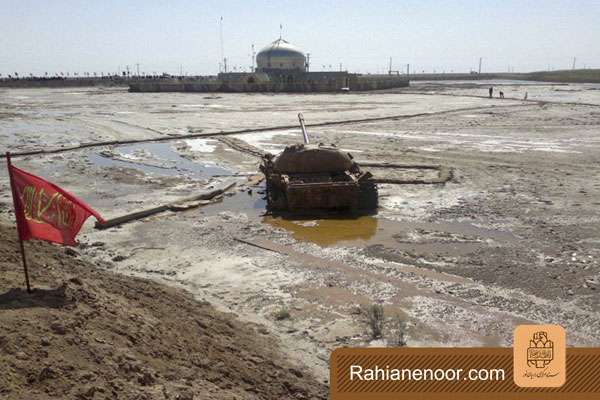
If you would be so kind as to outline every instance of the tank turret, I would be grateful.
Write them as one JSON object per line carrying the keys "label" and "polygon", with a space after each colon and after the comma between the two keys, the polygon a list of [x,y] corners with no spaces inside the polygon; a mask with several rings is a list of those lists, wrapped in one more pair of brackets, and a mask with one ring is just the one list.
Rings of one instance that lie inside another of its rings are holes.
{"label": "tank turret", "polygon": [[267,206],[270,211],[279,212],[285,211],[296,212],[303,212],[321,210],[344,210],[354,212],[372,212],[376,210],[378,205],[378,195],[376,183],[369,172],[363,172],[349,153],[341,151],[333,145],[326,146],[322,144],[316,145],[308,144],[309,140],[301,113],[300,113],[299,117],[303,132],[305,144],[297,144],[286,147],[283,152],[275,156],[270,154],[264,156],[260,169],[265,174],[267,187]]}

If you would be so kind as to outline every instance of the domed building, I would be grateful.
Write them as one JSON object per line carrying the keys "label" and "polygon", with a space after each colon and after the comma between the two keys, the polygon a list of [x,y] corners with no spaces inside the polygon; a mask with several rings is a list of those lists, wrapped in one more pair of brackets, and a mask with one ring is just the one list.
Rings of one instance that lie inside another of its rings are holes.
{"label": "domed building", "polygon": [[280,38],[273,42],[258,53],[256,57],[257,67],[256,72],[289,72],[293,71],[300,72],[306,72],[306,57],[302,51],[282,38]]}
{"label": "domed building", "polygon": [[387,74],[388,75],[365,75],[354,73],[350,73],[346,70],[332,71],[310,71],[310,55],[280,37],[258,53],[255,58],[256,64],[255,72],[242,72],[234,67],[234,71],[222,71],[216,76],[203,76],[180,78],[156,82],[152,80],[146,81],[137,81],[130,84],[130,92],[237,92],[241,93],[260,92],[286,92],[290,93],[323,92],[338,92],[376,90],[410,86],[408,76]]}

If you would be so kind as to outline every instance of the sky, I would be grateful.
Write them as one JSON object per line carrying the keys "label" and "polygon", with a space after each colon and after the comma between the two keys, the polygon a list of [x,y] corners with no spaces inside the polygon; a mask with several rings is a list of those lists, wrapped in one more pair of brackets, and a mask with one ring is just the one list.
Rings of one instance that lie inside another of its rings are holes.
{"label": "sky", "polygon": [[481,56],[483,72],[527,71],[571,68],[575,57],[577,68],[600,68],[600,0],[494,1],[411,1],[356,0],[334,1],[255,1],[113,0],[91,1],[61,0],[1,0],[0,5],[0,73],[4,76],[17,72],[21,75],[67,72],[114,73],[129,68],[131,72],[159,73],[214,74],[219,73],[220,50],[220,20],[222,16],[223,47],[230,69],[247,70],[252,66],[252,44],[259,50],[279,37],[281,23],[283,38],[310,54],[311,70],[340,70],[364,73],[387,73],[391,56],[394,70],[405,70],[408,63],[412,72],[465,72],[476,70]]}

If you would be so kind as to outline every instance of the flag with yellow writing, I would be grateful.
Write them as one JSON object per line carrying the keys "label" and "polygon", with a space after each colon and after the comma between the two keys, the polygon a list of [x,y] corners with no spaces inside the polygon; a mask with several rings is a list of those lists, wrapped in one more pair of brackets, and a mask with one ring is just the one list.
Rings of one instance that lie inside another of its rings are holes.
{"label": "flag with yellow writing", "polygon": [[88,216],[93,216],[101,222],[105,222],[98,213],[76,197],[53,184],[9,164],[9,170],[17,224],[20,240],[28,240],[34,238],[71,246],[76,245],[75,238]]}

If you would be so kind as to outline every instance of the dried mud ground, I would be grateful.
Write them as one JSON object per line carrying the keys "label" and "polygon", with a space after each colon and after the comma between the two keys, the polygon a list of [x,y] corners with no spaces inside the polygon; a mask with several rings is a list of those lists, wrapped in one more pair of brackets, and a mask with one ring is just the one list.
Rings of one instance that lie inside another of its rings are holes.
{"label": "dried mud ground", "polygon": [[27,246],[35,290],[31,295],[21,288],[23,280],[15,228],[0,224],[0,283],[3,289],[0,299],[0,398],[9,400],[36,399],[237,399],[326,398],[326,388],[308,373],[290,364],[274,344],[277,340],[261,326],[241,322],[230,315],[217,311],[208,303],[194,300],[189,293],[150,281],[108,272],[86,260],[76,250],[56,247],[46,243],[34,243]]}
{"label": "dried mud ground", "polygon": [[[309,368],[321,382],[327,382],[329,352],[339,346],[393,346],[404,340],[409,346],[510,346],[513,328],[521,323],[555,323],[566,327],[569,345],[596,346],[600,343],[600,86],[500,82],[417,82],[408,89],[382,92],[315,95],[128,93],[123,89],[41,90],[5,90],[0,93],[0,149],[14,152],[97,141],[174,136],[194,132],[210,132],[293,124],[301,111],[308,123],[391,116],[398,118],[366,123],[345,124],[309,129],[314,142],[332,143],[352,153],[357,160],[414,164],[440,164],[454,169],[454,180],[443,185],[380,185],[380,207],[376,215],[353,219],[348,217],[285,219],[264,215],[263,189],[247,179],[258,171],[258,159],[215,138],[174,141],[141,145],[103,147],[51,155],[14,158],[16,164],[78,194],[107,218],[168,202],[234,181],[238,187],[217,203],[179,212],[169,212],[101,232],[90,222],[83,227],[78,251],[82,259],[104,263],[113,272],[147,278],[188,290],[196,297],[274,334],[291,363]],[[243,143],[274,153],[301,139],[299,130],[235,135]],[[362,309],[376,303],[384,306],[386,321],[382,338],[373,338]],[[4,221],[12,220],[6,172],[2,170],[0,208]],[[376,175],[424,176],[422,169],[400,171],[374,170]],[[507,99],[486,99],[489,84],[503,90]],[[36,265],[38,277],[44,276],[44,268]]]}

